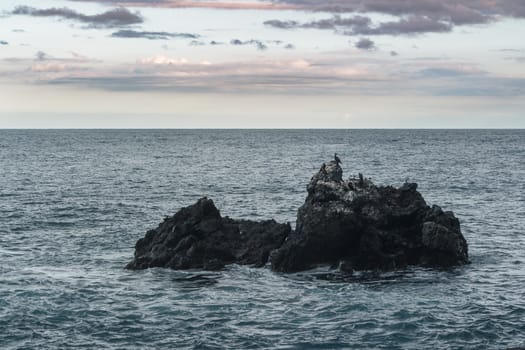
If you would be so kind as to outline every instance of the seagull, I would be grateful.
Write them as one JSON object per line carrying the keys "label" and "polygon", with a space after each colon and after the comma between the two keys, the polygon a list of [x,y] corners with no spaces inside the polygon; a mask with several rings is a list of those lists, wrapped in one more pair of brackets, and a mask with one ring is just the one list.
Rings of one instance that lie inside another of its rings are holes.
{"label": "seagull", "polygon": [[337,153],[334,154],[334,159],[336,163],[337,164],[338,164],[342,163],[340,159],[337,155]]}

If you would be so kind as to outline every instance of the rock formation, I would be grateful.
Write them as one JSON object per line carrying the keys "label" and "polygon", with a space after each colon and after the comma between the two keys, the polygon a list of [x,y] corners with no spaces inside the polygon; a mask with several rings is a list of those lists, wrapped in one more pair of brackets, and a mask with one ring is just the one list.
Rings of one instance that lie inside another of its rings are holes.
{"label": "rock formation", "polygon": [[188,269],[192,268],[215,270],[232,263],[262,267],[270,260],[272,269],[281,272],[294,272],[328,264],[347,272],[372,269],[389,270],[414,265],[437,267],[448,267],[468,263],[467,244],[460,230],[459,222],[452,212],[445,212],[437,206],[429,207],[419,192],[415,183],[405,183],[399,188],[377,186],[360,174],[357,178],[343,179],[342,169],[335,160],[323,165],[307,186],[308,194],[305,203],[299,208],[295,232],[286,224],[279,224],[272,220],[258,222],[223,218],[211,200],[204,197],[193,205],[182,209],[173,216],[165,219],[156,229],[148,231],[145,236],[136,243],[135,259],[126,266],[130,269],[142,269],[152,267],[167,267],[177,269]]}
{"label": "rock formation", "polygon": [[414,183],[406,183],[398,189],[389,186],[385,187],[375,186],[371,181],[360,176],[343,182],[341,167],[334,161],[327,164],[312,178],[307,188],[308,195],[304,204],[299,210],[295,230],[280,248],[272,252],[271,258],[272,268],[277,271],[290,272],[304,270],[320,264],[340,265],[345,269],[361,270],[366,269],[394,269],[412,265],[448,267],[468,263],[467,243],[461,233],[459,222],[451,212],[444,212],[438,206],[428,207]]}
{"label": "rock formation", "polygon": [[271,251],[281,246],[287,236],[291,231],[290,225],[277,223],[272,220],[257,222],[245,220],[233,220],[227,217],[223,218],[211,199],[202,198],[195,204],[180,210],[174,216],[166,218],[156,229],[148,231],[144,238],[139,239],[135,246],[135,259],[127,265],[127,269],[143,269],[153,267],[167,267],[175,269],[183,269],[198,268],[208,270],[214,270],[221,269],[224,265],[234,263],[249,265],[260,267],[266,264]]}

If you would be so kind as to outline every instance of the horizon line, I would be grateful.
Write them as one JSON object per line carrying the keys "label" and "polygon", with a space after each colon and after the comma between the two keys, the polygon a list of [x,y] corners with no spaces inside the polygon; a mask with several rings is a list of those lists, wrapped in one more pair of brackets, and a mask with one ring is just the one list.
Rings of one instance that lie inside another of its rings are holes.
{"label": "horizon line", "polygon": [[225,130],[252,131],[276,130],[291,131],[296,130],[300,131],[317,130],[435,130],[505,130],[525,131],[525,128],[521,127],[495,127],[491,128],[481,127],[453,127],[449,128],[417,127],[410,127],[406,128],[400,127],[366,127],[344,128],[331,127],[299,128],[274,128],[270,127],[238,128],[201,127],[182,127],[178,128],[174,127],[164,128],[136,128],[132,127],[128,128],[124,127],[120,128],[88,127],[82,128],[57,127],[51,128],[36,128],[32,127],[24,128],[0,128],[0,131],[6,131],[10,130],[15,131],[31,130],[36,131],[40,130],[57,131],[62,130],[66,131],[69,130],[73,131],[96,130],[120,131],[133,130],[185,130],[204,130]]}

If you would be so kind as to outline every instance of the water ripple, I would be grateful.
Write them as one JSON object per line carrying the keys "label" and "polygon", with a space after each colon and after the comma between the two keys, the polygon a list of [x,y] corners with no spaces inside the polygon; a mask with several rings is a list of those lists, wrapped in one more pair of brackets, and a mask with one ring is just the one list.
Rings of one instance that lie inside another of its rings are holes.
{"label": "water ripple", "polygon": [[[430,348],[501,349],[525,346],[525,292],[524,184],[525,170],[523,164],[524,131],[358,131],[336,130],[302,131],[101,131],[48,131],[0,131],[0,258],[0,342],[2,349],[56,349],[73,348],[142,349],[146,348],[187,349],[413,349]],[[429,204],[438,204],[457,213],[468,241],[471,265],[451,270],[410,269],[386,273],[367,271],[350,276],[324,268],[288,275],[233,265],[218,273],[156,269],[131,272],[122,268],[132,258],[134,242],[164,217],[204,195],[212,197],[224,215],[240,218],[270,218],[294,224],[297,208],[302,204],[309,176],[336,151],[343,157],[346,176],[360,172],[371,176],[378,184],[400,184],[407,178],[417,182]]]}

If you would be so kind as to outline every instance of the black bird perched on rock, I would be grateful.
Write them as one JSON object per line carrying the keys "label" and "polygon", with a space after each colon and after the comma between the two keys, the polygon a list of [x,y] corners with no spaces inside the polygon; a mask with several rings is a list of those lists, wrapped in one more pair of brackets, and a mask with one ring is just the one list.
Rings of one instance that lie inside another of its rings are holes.
{"label": "black bird perched on rock", "polygon": [[342,163],[340,159],[337,155],[337,153],[334,154],[334,159],[336,163],[337,164],[338,164]]}

